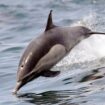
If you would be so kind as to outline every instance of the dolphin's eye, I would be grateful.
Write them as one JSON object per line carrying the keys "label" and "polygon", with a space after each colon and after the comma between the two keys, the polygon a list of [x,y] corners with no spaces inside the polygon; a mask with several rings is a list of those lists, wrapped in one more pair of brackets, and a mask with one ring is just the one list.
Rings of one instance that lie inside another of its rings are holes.
{"label": "dolphin's eye", "polygon": [[21,65],[20,67],[22,70],[23,66],[23,65]]}
{"label": "dolphin's eye", "polygon": [[20,66],[23,67],[23,65]]}

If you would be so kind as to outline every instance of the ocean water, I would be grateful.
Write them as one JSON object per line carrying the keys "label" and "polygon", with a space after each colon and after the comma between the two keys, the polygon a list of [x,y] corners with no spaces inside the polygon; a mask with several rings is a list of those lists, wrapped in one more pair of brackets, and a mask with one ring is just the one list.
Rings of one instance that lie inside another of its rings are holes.
{"label": "ocean water", "polygon": [[31,82],[23,87],[19,92],[17,96],[13,95],[11,93],[16,83],[16,74],[19,61],[22,54],[25,48],[31,40],[37,36],[44,31],[46,24],[48,14],[51,9],[53,10],[53,17],[54,23],[60,26],[73,26],[82,25],[90,28],[97,31],[105,32],[105,0],[37,0],[0,0],[0,105],[105,105],[105,47],[105,35],[94,35],[78,44],[70,53],[68,56],[67,56],[55,66],[54,66],[53,70],[60,70],[61,74],[56,77],[52,78],[40,77]]}

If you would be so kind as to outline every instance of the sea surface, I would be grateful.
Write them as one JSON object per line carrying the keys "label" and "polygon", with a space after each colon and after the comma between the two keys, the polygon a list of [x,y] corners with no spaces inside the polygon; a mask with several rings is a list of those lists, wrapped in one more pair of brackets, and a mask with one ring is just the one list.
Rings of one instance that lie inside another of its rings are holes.
{"label": "sea surface", "polygon": [[16,76],[18,64],[21,56],[25,48],[33,38],[37,37],[41,33],[45,30],[46,23],[48,15],[50,10],[53,10],[53,20],[56,25],[63,26],[73,26],[82,25],[90,28],[95,31],[105,32],[105,0],[0,0],[0,105],[105,105],[105,47],[105,35],[94,35],[89,38],[84,40],[75,47],[64,59],[51,69],[54,70],[60,70],[61,74],[56,77],[51,78],[41,77],[38,78],[26,85],[19,91],[18,95],[12,95],[12,91],[15,86],[16,82]]}

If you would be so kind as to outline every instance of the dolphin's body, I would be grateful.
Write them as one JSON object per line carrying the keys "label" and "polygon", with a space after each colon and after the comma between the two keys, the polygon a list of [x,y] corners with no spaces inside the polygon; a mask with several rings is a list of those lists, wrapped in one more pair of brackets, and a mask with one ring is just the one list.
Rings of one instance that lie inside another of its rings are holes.
{"label": "dolphin's body", "polygon": [[23,55],[20,61],[17,74],[17,82],[16,87],[13,92],[13,93],[17,93],[18,90],[24,85],[34,79],[40,76],[53,77],[59,74],[59,71],[50,71],[51,68],[64,57],[71,51],[71,49],[81,41],[86,38],[93,34],[105,34],[105,33],[96,32],[92,32],[91,30],[87,28],[82,26],[70,27],[63,27],[55,26],[52,21],[52,11],[50,11],[50,13],[48,17],[47,25],[45,30],[43,33],[33,40],[31,42],[28,46],[23,54]]}

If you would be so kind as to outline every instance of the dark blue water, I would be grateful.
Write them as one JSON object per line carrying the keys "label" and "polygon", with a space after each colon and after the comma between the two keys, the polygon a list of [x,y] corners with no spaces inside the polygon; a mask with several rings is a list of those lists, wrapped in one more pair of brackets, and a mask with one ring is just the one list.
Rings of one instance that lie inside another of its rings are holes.
{"label": "dark blue water", "polygon": [[23,52],[28,43],[35,37],[38,37],[39,33],[44,32],[48,14],[51,9],[53,10],[53,19],[55,24],[63,26],[68,26],[83,25],[97,31],[105,32],[105,0],[16,0],[0,0],[0,105],[105,105],[105,68],[100,69],[98,68],[105,67],[105,36],[100,35],[99,37],[95,35],[83,41],[71,51],[72,52],[52,69],[55,70],[59,70],[62,72],[59,76],[52,78],[39,77],[22,88],[17,96],[12,95],[12,91],[15,85],[16,81],[16,75],[18,63]]}

